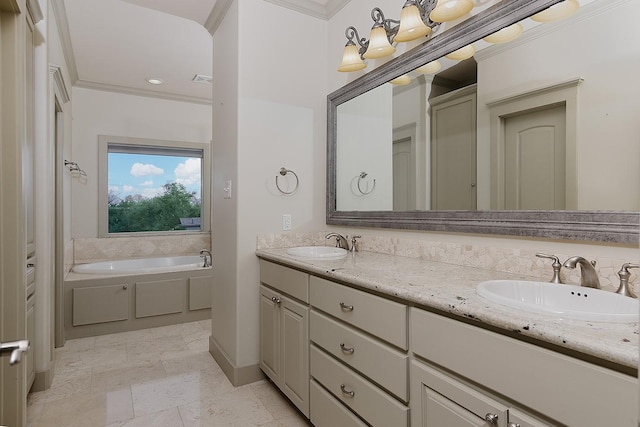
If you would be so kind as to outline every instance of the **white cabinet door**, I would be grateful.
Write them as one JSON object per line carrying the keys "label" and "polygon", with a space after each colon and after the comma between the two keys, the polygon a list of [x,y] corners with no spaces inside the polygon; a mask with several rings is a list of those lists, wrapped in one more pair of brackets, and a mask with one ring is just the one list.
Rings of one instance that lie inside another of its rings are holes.
{"label": "white cabinet door", "polygon": [[411,426],[436,427],[469,427],[474,426],[491,427],[496,426],[507,427],[508,415],[508,408],[477,390],[470,387],[427,365],[414,360],[411,365]]}
{"label": "white cabinet door", "polygon": [[281,390],[308,418],[309,414],[309,340],[308,336],[309,308],[282,295],[281,300],[281,375]]}
{"label": "white cabinet door", "polygon": [[260,307],[260,368],[277,384],[280,373],[280,311],[274,298],[278,298],[277,294],[265,286],[260,286]]}
{"label": "white cabinet door", "polygon": [[261,284],[260,309],[260,364],[261,368],[293,403],[297,406],[300,411],[308,417],[309,413],[309,359],[308,322],[309,308]]}

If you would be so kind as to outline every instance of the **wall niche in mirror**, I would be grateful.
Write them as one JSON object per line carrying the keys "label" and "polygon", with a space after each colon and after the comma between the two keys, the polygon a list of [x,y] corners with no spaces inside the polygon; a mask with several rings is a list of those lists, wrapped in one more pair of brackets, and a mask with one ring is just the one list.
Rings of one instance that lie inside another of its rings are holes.
{"label": "wall niche in mirror", "polygon": [[[640,205],[640,102],[640,86],[632,83],[640,71],[640,29],[633,22],[640,12],[640,3],[629,0],[582,0],[580,9],[568,19],[543,24],[510,12],[504,3],[528,3],[531,11],[547,2],[534,0],[525,2],[504,2],[484,11],[447,32],[455,35],[441,34],[329,95],[328,178],[327,223],[332,224],[476,232],[637,243]],[[375,178],[375,191],[364,194],[355,185],[362,170]],[[515,27],[515,38],[507,41],[489,38],[489,28]],[[445,53],[472,42],[476,53],[470,58],[453,59]],[[434,58],[432,50],[442,51]]]}

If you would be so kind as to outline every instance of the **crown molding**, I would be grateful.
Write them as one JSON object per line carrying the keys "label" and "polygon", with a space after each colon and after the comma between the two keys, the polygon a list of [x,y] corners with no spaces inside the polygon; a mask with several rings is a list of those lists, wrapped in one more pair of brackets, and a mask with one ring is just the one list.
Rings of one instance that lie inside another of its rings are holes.
{"label": "crown molding", "polygon": [[71,98],[66,86],[63,76],[62,77],[61,67],[54,65],[49,65],[49,71],[52,76],[56,89],[60,97],[60,101],[64,104],[70,101]]}
{"label": "crown molding", "polygon": [[57,23],[58,32],[60,39],[63,53],[71,81],[73,86],[78,80],[78,75],[77,66],[74,55],[71,40],[67,16],[66,9],[64,5],[64,0],[52,0],[51,3],[54,16]]}
{"label": "crown molding", "polygon": [[212,36],[214,34],[219,26],[222,22],[233,1],[234,0],[217,0],[210,14],[205,21],[203,25],[209,32]]}
{"label": "crown molding", "polygon": [[351,0],[329,0],[325,6],[311,0],[263,0],[271,3],[283,7],[324,20],[328,20],[346,5]]}
{"label": "crown molding", "polygon": [[160,92],[117,85],[114,85],[102,83],[83,80],[77,80],[73,87],[103,91],[121,93],[131,95],[162,99],[199,104],[210,105],[212,104],[212,100],[207,98],[180,95],[164,92]]}

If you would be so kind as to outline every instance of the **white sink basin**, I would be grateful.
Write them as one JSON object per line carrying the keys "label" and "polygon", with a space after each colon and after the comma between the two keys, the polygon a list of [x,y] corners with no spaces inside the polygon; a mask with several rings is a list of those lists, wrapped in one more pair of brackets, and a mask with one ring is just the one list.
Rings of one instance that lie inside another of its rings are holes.
{"label": "white sink basin", "polygon": [[287,253],[292,256],[296,257],[314,259],[322,259],[326,260],[335,259],[340,259],[346,257],[347,251],[343,248],[324,246],[306,246],[304,247],[296,247],[287,249]]}
{"label": "white sink basin", "polygon": [[607,322],[638,322],[639,316],[639,300],[607,291],[571,285],[557,284],[543,282],[504,280],[493,280],[478,284],[476,290],[479,295],[491,301],[514,308],[544,314],[548,314],[567,319]]}

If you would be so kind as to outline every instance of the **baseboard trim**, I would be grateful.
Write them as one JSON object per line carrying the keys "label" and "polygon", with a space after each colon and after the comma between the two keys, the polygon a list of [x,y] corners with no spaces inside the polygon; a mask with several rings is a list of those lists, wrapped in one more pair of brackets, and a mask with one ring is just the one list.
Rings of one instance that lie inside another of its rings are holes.
{"label": "baseboard trim", "polygon": [[209,352],[216,361],[232,384],[237,387],[264,379],[266,377],[260,369],[259,364],[240,367],[236,367],[232,362],[227,355],[221,348],[211,335],[209,338]]}
{"label": "baseboard trim", "polygon": [[29,392],[38,392],[46,390],[50,388],[54,377],[54,371],[52,364],[48,370],[35,373],[35,378],[32,386]]}

